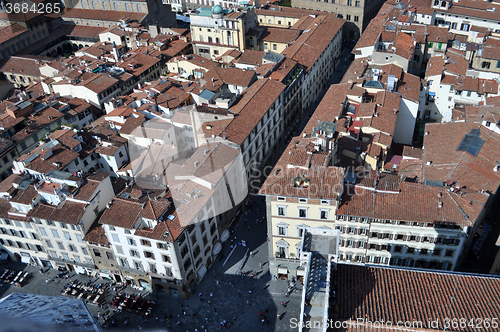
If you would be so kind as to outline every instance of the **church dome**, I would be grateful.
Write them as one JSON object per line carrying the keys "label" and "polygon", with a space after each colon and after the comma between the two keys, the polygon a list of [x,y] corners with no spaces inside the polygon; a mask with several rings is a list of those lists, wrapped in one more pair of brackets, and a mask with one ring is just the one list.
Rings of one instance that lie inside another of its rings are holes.
{"label": "church dome", "polygon": [[222,7],[219,5],[215,5],[214,7],[213,5],[212,12],[212,16],[218,15],[217,16],[223,15],[224,11]]}

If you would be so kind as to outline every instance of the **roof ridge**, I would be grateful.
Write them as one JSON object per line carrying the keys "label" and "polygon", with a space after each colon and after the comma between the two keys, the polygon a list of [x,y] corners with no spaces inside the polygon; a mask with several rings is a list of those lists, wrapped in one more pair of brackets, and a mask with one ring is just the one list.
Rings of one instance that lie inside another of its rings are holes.
{"label": "roof ridge", "polygon": [[137,204],[142,206],[143,203],[133,201],[119,197],[115,196],[113,199],[128,203],[130,203]]}

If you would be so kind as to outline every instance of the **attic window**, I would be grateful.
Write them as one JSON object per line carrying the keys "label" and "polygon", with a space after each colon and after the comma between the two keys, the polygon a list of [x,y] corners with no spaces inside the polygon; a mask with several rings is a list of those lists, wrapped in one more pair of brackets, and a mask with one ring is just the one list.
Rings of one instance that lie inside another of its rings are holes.
{"label": "attic window", "polygon": [[169,236],[169,232],[167,231],[165,231],[163,235],[166,237]]}
{"label": "attic window", "polygon": [[175,219],[175,216],[170,214],[167,218],[167,219],[171,220],[171,221]]}
{"label": "attic window", "polygon": [[309,187],[310,179],[305,177],[304,175],[301,176],[294,179],[294,187],[303,188],[307,188]]}

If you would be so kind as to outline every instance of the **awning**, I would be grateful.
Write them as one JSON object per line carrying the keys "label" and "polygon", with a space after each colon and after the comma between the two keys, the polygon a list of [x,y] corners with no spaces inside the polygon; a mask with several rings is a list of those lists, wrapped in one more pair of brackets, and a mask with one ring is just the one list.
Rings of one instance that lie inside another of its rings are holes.
{"label": "awning", "polygon": [[297,276],[305,276],[305,269],[297,269]]}
{"label": "awning", "polygon": [[221,243],[219,242],[217,242],[214,247],[213,250],[213,254],[216,255],[221,251],[222,247]]}
{"label": "awning", "polygon": [[284,247],[288,248],[289,246],[288,242],[286,242],[286,241],[282,239],[280,240],[276,243],[278,247]]}
{"label": "awning", "polygon": [[198,271],[198,278],[201,280],[206,273],[207,272],[207,268],[204,266],[202,266]]}
{"label": "awning", "polygon": [[25,253],[21,253],[21,262],[26,263],[24,264],[29,264],[31,263],[31,259],[30,255]]}
{"label": "awning", "polygon": [[79,273],[80,274],[86,274],[86,270],[82,267],[77,265],[73,265],[75,270],[75,272]]}
{"label": "awning", "polygon": [[221,237],[221,241],[223,242],[227,241],[230,235],[230,232],[227,230],[226,230],[222,233]]}
{"label": "awning", "polygon": [[288,269],[285,267],[278,267],[278,274],[288,274]]}

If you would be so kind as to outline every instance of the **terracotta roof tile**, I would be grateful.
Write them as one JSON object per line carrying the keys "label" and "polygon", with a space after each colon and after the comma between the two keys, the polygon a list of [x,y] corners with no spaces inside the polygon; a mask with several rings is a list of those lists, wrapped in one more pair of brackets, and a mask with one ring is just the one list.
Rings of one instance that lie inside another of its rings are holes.
{"label": "terracotta roof tile", "polygon": [[270,27],[266,27],[264,31],[261,36],[261,39],[266,42],[273,42],[277,43],[288,44],[296,40],[300,33],[299,31],[291,29],[279,28]]}
{"label": "terracotta roof tile", "polygon": [[369,189],[360,189],[363,187],[359,187],[351,195],[345,194],[337,213],[341,215],[357,216],[380,219],[411,221],[419,221],[437,223],[451,223],[461,225],[471,226],[475,220],[471,220],[465,216],[454,198],[456,195],[444,189],[416,183],[401,182],[398,193],[390,193],[383,190],[374,191]]}
{"label": "terracotta roof tile", "polygon": [[147,15],[147,13],[125,12],[112,11],[96,10],[85,9],[71,8],[66,8],[61,11],[61,16],[65,18],[72,18],[89,19],[103,21],[113,21],[119,23],[121,20],[128,21],[128,20],[141,22]]}
{"label": "terracotta roof tile", "polygon": [[104,228],[100,225],[95,225],[85,236],[83,240],[87,242],[104,246],[108,246],[109,245],[109,241],[105,233],[105,232]]}
{"label": "terracotta roof tile", "polygon": [[[468,188],[478,190],[488,190],[493,193],[496,192],[500,182],[500,175],[493,170],[500,159],[500,136],[497,134],[483,127],[479,123],[467,122],[455,122],[453,123],[427,124],[425,129],[428,134],[424,136],[424,179],[453,183],[460,187],[465,186]],[[457,150],[465,135],[470,133],[472,129],[478,129],[480,133],[479,138],[485,140],[476,157],[465,151],[457,151]]]}
{"label": "terracotta roof tile", "polygon": [[245,50],[244,50],[240,57],[237,61],[237,63],[247,64],[254,65],[258,65],[262,64],[262,58],[266,52],[247,49]]}
{"label": "terracotta roof tile", "polygon": [[261,79],[245,90],[243,96],[238,103],[232,106],[231,110],[238,115],[232,122],[230,122],[225,132],[227,139],[239,145],[241,145],[268,110],[279,97],[286,87],[283,84],[269,79]]}
{"label": "terracotta roof tile", "polygon": [[119,198],[115,198],[112,203],[110,207],[106,209],[99,220],[99,224],[106,224],[110,225],[124,228],[133,229],[139,215],[142,209],[142,203],[129,201]]}
{"label": "terracotta roof tile", "polygon": [[309,70],[321,55],[332,40],[342,27],[345,21],[344,20],[328,16],[317,16],[314,20],[304,32],[290,45],[281,53],[304,66],[306,70]]}
{"label": "terracotta roof tile", "polygon": [[329,155],[325,152],[316,152],[314,148],[314,142],[309,138],[294,137],[276,165],[267,178],[260,191],[262,195],[284,196],[317,198],[322,199],[337,199],[342,191],[344,176],[344,172],[343,168],[335,167],[328,167]]}
{"label": "terracotta roof tile", "polygon": [[228,68],[216,67],[211,69],[206,73],[204,78],[207,82],[207,85],[210,86],[213,84],[217,86],[224,83],[227,84],[248,87],[257,79],[254,71],[240,69],[238,68]]}
{"label": "terracotta roof tile", "polygon": [[[334,321],[369,322],[422,322],[422,326],[403,330],[421,331],[440,330],[445,329],[444,323],[447,318],[457,315],[468,322],[473,321],[479,317],[495,317],[500,307],[500,301],[497,295],[500,290],[500,279],[487,276],[454,274],[442,272],[410,270],[404,269],[360,266],[348,264],[339,264],[336,270],[332,272],[331,280],[337,287],[335,296],[337,317],[330,317]],[[383,332],[385,330],[372,328],[376,325],[354,325],[346,331]],[[385,331],[398,331],[395,324]],[[430,325],[434,321],[440,322],[438,327]],[[467,332],[475,329],[467,327]]]}
{"label": "terracotta roof tile", "polygon": [[40,219],[49,220],[67,223],[75,225],[78,225],[85,210],[87,204],[66,200],[56,207],[44,204],[40,204],[28,212],[27,216]]}

